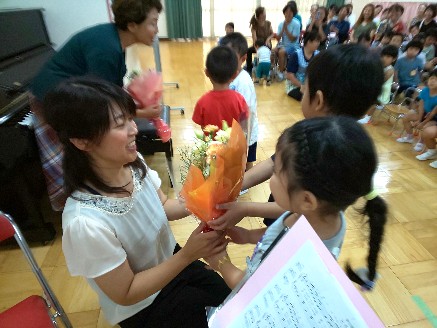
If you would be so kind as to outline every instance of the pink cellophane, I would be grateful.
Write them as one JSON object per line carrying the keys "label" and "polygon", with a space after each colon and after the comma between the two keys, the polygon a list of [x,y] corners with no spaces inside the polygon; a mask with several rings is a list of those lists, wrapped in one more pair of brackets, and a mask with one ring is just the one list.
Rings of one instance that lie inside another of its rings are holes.
{"label": "pink cellophane", "polygon": [[[159,104],[162,96],[163,88],[163,82],[162,75],[155,71],[150,71],[144,73],[137,77],[132,80],[127,89],[133,98],[139,103],[141,107],[145,108],[151,105]],[[151,119],[151,120],[157,130],[157,133],[163,142],[167,142],[171,136],[171,129],[162,119],[158,118]]]}
{"label": "pink cellophane", "polygon": [[233,120],[230,138],[227,144],[215,148],[215,159],[211,160],[209,176],[205,179],[202,174],[201,170],[193,165],[189,169],[186,179],[181,191],[181,195],[184,199],[186,208],[203,221],[207,222],[222,215],[226,211],[216,209],[217,204],[235,201],[239,194],[245,170],[247,157],[247,144],[244,132],[237,121]]}

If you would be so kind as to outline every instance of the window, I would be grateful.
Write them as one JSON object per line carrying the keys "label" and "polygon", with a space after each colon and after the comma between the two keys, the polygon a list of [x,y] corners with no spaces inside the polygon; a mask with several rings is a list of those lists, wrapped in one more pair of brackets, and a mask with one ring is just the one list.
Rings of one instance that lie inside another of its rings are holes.
{"label": "window", "polygon": [[[237,1],[233,0],[201,0],[202,10],[202,21],[203,33],[205,37],[223,36],[225,33],[225,24],[229,22],[233,22],[235,27],[235,31],[241,33],[246,36],[250,36],[251,34],[249,27],[250,20],[255,11],[257,0],[251,0]],[[212,18],[211,17],[211,12],[213,13]]]}

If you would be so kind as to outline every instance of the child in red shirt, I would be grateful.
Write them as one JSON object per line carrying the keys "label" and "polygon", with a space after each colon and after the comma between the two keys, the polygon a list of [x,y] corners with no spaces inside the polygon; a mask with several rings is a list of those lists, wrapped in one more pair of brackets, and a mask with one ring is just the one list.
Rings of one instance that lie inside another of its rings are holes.
{"label": "child in red shirt", "polygon": [[249,113],[248,106],[243,96],[234,90],[229,89],[229,85],[238,73],[238,59],[235,52],[227,46],[217,46],[211,50],[207,56],[205,74],[210,80],[213,86],[213,90],[209,91],[198,100],[194,109],[192,120],[203,128],[207,125],[217,125],[221,130],[224,119],[230,127],[234,119],[240,123],[248,120]]}

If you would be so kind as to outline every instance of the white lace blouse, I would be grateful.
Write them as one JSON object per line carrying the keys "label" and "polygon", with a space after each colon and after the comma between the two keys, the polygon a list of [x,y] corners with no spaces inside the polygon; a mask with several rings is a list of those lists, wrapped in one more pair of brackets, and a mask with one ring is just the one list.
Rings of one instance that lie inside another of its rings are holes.
{"label": "white lace blouse", "polygon": [[62,245],[68,268],[72,276],[85,276],[92,288],[97,292],[101,306],[107,320],[113,325],[133,315],[151,304],[159,292],[142,301],[130,306],[122,306],[115,303],[106,296],[95,283],[93,278],[98,277],[118,267],[127,259],[131,268],[135,273],[154,267],[172,256],[176,242],[157,192],[161,183],[157,173],[147,167],[147,174],[144,180],[140,181],[140,173],[132,170],[134,185],[134,191],[130,197],[116,198],[90,194],[77,191],[67,200],[62,217],[63,236]]}

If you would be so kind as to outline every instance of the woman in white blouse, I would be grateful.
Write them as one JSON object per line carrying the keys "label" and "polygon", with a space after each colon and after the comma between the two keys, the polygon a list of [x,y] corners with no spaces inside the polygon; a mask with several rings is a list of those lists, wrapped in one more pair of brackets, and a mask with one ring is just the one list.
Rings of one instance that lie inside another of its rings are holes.
{"label": "woman in white blouse", "polygon": [[202,225],[195,229],[182,249],[176,242],[168,222],[182,218],[189,214],[178,200],[167,198],[160,188],[161,181],[156,172],[148,168],[136,149],[135,139],[137,130],[133,117],[135,113],[135,105],[131,97],[119,87],[99,80],[87,78],[75,78],[61,84],[45,98],[44,109],[50,108],[46,117],[49,124],[55,129],[63,146],[65,155],[63,164],[65,187],[69,196],[64,209],[62,219],[63,236],[62,245],[68,268],[72,276],[84,276],[97,294],[106,319],[113,325],[118,324],[122,327],[191,327],[194,321],[197,327],[207,327],[205,307],[219,305],[229,293],[229,289],[219,275],[205,268],[205,264],[198,259],[223,250],[226,243],[222,233],[213,231],[202,234]]}

